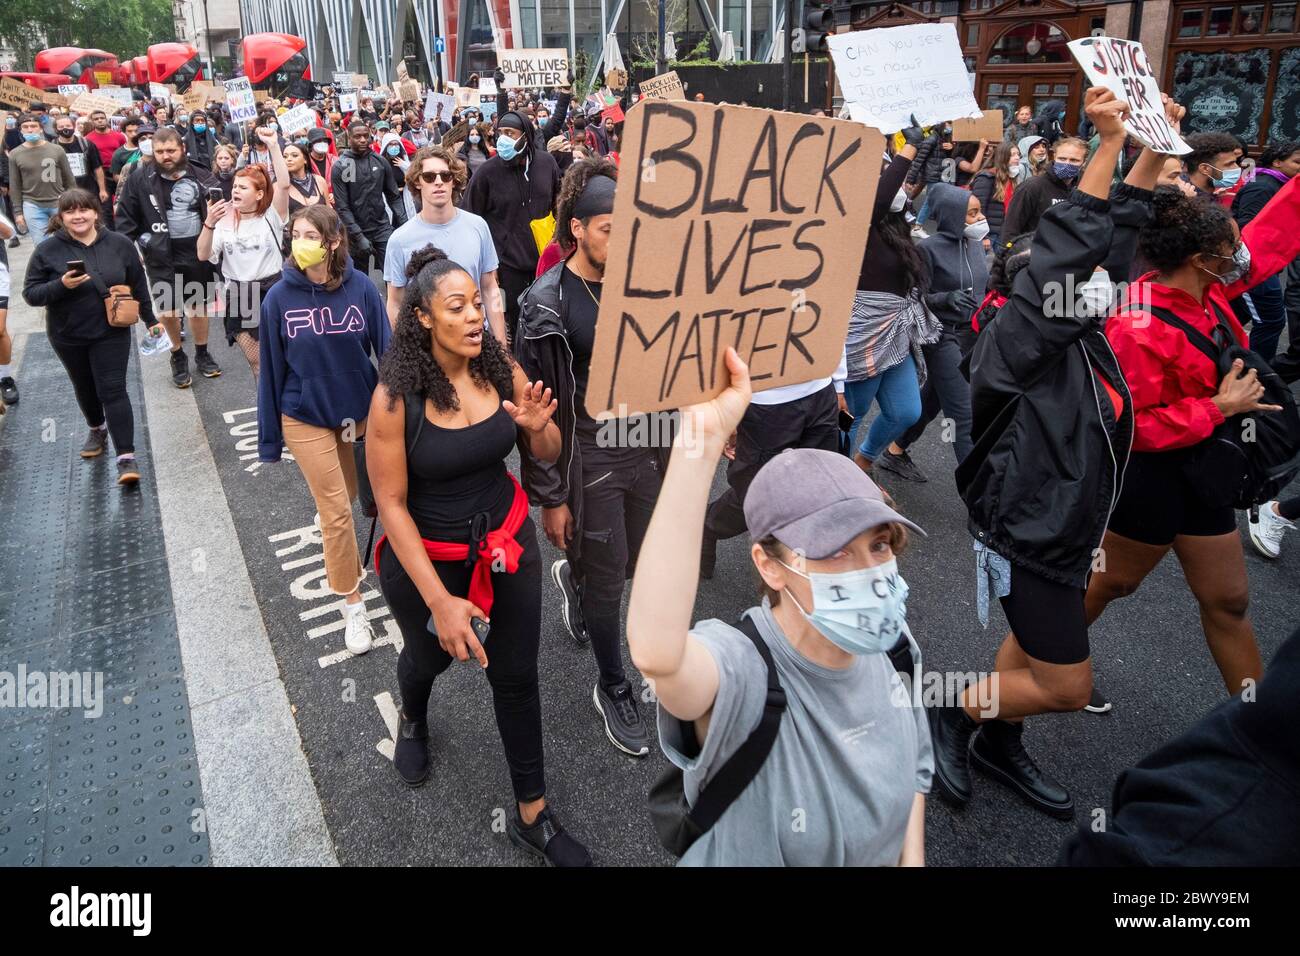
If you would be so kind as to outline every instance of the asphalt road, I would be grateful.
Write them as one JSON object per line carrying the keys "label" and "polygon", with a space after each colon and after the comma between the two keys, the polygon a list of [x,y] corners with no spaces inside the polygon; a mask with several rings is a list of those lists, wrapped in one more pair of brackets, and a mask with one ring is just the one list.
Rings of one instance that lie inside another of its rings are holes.
{"label": "asphalt road", "polygon": [[[382,645],[358,659],[344,651],[336,600],[323,591],[321,547],[308,543],[315,507],[296,464],[257,465],[253,378],[239,352],[219,342],[213,350],[226,372],[219,380],[195,379],[198,405],[340,862],[353,865],[528,864],[531,860],[509,843],[503,827],[512,799],[485,678],[471,665],[454,665],[435,685],[430,709],[433,761],[429,783],[411,791],[397,779],[389,761],[398,695],[395,668],[400,637],[371,578],[368,602]],[[1073,790],[1079,823],[1106,809],[1115,776],[1226,698],[1202,636],[1196,606],[1175,562],[1166,560],[1137,594],[1112,608],[1091,632],[1097,681],[1116,706],[1109,715],[1054,715],[1029,720],[1026,741],[1033,755]],[[589,650],[575,646],[563,628],[555,590],[545,579],[540,667],[549,799],[567,826],[604,865],[662,865],[672,861],[657,845],[644,808],[646,791],[666,762],[656,749],[643,761],[626,757],[609,745],[590,699],[596,672]],[[975,614],[973,553],[951,474],[954,455],[933,426],[912,455],[930,477],[928,484],[886,483],[902,510],[927,530],[899,560],[910,587],[909,620],[932,672],[988,669],[1005,627],[996,605],[987,631],[980,628]],[[1036,813],[987,779],[977,777],[975,800],[960,813],[931,800],[927,816],[927,857],[931,865],[1048,865],[1071,826]],[[1265,562],[1247,546],[1254,620],[1266,661],[1299,620],[1300,540],[1292,537],[1278,562]],[[720,545],[717,573],[697,594],[696,617],[733,618],[754,600],[757,588],[744,537]],[[146,360],[145,374],[166,374],[164,359]],[[557,554],[542,541],[546,568]],[[370,523],[357,515],[362,541]]]}

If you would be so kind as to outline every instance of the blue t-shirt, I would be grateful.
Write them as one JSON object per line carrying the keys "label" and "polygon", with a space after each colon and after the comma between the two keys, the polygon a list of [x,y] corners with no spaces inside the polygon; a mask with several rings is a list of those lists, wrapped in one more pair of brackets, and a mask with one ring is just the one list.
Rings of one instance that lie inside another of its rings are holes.
{"label": "blue t-shirt", "polygon": [[399,288],[406,285],[406,268],[412,254],[428,245],[433,245],[447,254],[450,259],[465,269],[480,288],[482,274],[498,270],[498,258],[488,226],[483,218],[473,213],[457,209],[454,218],[446,224],[430,224],[417,215],[394,231],[388,241],[384,270],[385,281]]}

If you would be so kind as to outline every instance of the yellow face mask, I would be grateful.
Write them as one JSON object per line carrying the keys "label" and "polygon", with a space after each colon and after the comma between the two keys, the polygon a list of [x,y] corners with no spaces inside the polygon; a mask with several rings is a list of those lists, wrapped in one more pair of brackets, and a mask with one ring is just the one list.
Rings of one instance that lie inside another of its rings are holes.
{"label": "yellow face mask", "polygon": [[291,254],[296,264],[303,270],[319,264],[326,259],[326,249],[320,241],[312,239],[295,238],[291,242]]}

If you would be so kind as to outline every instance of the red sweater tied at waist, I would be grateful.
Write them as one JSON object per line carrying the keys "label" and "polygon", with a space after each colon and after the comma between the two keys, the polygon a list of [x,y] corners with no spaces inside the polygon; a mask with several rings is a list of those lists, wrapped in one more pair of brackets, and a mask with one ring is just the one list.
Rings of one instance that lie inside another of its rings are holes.
{"label": "red sweater tied at waist", "polygon": [[[519,562],[524,550],[515,537],[528,515],[529,503],[526,494],[515,477],[510,475],[515,491],[510,509],[501,526],[488,532],[479,547],[470,582],[468,600],[490,617],[494,596],[491,576],[494,568],[512,574],[518,570]],[[421,539],[430,561],[464,561],[469,559],[470,545],[433,541]],[[388,537],[385,533],[376,544],[374,555],[375,571],[379,574],[381,550]]]}

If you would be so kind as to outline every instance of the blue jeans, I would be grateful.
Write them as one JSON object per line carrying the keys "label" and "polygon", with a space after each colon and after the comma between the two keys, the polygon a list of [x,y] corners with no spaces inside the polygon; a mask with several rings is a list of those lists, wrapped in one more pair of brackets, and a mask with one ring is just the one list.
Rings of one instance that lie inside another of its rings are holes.
{"label": "blue jeans", "polygon": [[860,453],[869,460],[875,461],[889,444],[900,436],[920,418],[922,405],[914,360],[910,352],[904,360],[878,375],[862,380],[845,382],[844,396],[850,412],[859,422],[867,414],[873,401],[879,401],[880,413],[872,422],[860,447]]}
{"label": "blue jeans", "polygon": [[32,240],[34,245],[39,245],[46,237],[46,228],[50,220],[56,213],[58,207],[45,207],[26,201],[22,201],[22,214],[26,222],[29,236]]}

